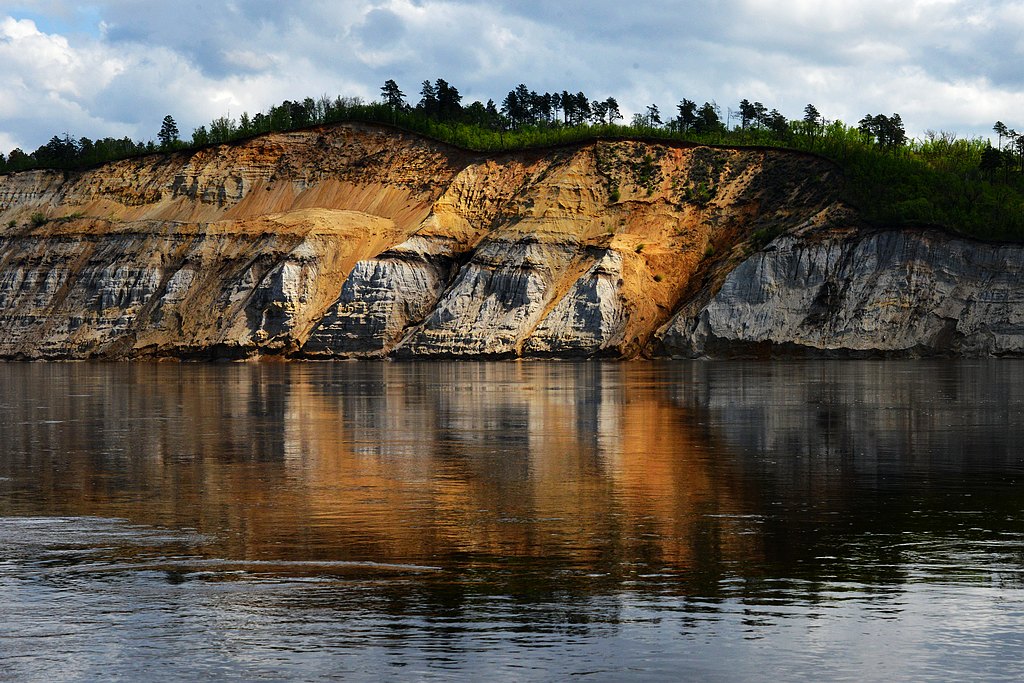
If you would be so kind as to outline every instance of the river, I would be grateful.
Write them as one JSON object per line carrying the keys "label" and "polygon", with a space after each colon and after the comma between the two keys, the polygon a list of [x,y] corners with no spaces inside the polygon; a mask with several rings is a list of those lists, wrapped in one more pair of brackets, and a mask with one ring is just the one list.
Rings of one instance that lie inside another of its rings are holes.
{"label": "river", "polygon": [[1024,361],[631,362],[120,364],[0,362],[0,680],[563,680],[924,680],[1024,680]]}

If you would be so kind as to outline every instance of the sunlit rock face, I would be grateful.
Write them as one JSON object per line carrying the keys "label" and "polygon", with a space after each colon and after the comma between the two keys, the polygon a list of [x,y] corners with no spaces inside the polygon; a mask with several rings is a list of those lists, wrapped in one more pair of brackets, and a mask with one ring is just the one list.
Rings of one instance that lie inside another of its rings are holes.
{"label": "sunlit rock face", "polygon": [[1020,352],[1020,248],[956,240],[937,233],[868,230],[839,199],[840,173],[826,161],[800,153],[616,141],[484,157],[381,127],[347,124],[272,135],[188,153],[147,156],[76,173],[26,172],[0,178],[0,358],[174,358],[543,357],[724,356],[770,353],[1011,354]]}
{"label": "sunlit rock face", "polygon": [[345,279],[340,296],[327,310],[303,347],[303,353],[308,357],[365,357],[382,356],[395,348],[408,328],[426,316],[435,305],[453,270],[453,254],[446,243],[437,240],[415,236],[373,258],[359,261]]}

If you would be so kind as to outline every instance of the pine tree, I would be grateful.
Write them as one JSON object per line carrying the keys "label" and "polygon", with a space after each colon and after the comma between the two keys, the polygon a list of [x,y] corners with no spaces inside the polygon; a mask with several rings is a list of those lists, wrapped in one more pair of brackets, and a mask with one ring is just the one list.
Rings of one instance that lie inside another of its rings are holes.
{"label": "pine tree", "polygon": [[166,115],[163,120],[161,128],[158,134],[161,149],[167,150],[174,146],[179,140],[180,133],[176,123],[171,115]]}
{"label": "pine tree", "polygon": [[383,103],[395,111],[403,110],[407,108],[405,100],[405,95],[399,88],[396,82],[392,79],[387,79],[381,89]]}
{"label": "pine tree", "polygon": [[697,122],[697,105],[691,100],[684,98],[677,106],[679,114],[677,118],[677,123],[678,129],[685,133],[689,131],[692,126]]}

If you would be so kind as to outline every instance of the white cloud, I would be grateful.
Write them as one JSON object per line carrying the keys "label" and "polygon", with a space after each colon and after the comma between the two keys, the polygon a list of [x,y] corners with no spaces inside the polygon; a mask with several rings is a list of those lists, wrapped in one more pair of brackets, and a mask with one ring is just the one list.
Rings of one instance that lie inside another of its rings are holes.
{"label": "white cloud", "polygon": [[0,132],[0,152],[6,156],[8,152],[19,146],[13,137],[12,137],[5,133]]}
{"label": "white cloud", "polygon": [[165,114],[172,113],[184,134],[219,115],[261,111],[285,99],[340,94],[376,98],[383,80],[394,77],[414,103],[423,79],[445,78],[470,99],[500,99],[520,81],[537,90],[582,90],[595,99],[614,95],[627,114],[654,102],[669,113],[680,99],[715,100],[725,109],[745,96],[797,118],[810,101],[829,117],[854,121],[867,112],[901,112],[910,132],[941,128],[965,134],[985,133],[997,117],[1007,122],[1024,109],[1024,76],[1013,57],[1024,54],[1024,4],[1010,0],[693,0],[682,5],[672,0],[565,0],[555,3],[526,0],[359,0],[341,3],[319,0],[298,4],[259,0],[206,3],[200,13],[191,5],[113,0],[95,0],[84,10],[67,0],[38,3],[34,18],[0,15],[0,60],[7,76],[0,83],[0,142],[32,150],[55,134],[152,138]]}
{"label": "white cloud", "polygon": [[57,95],[71,99],[81,98],[87,76],[91,82],[102,86],[109,82],[112,77],[124,69],[124,65],[116,58],[93,49],[73,50],[65,37],[42,34],[31,20],[16,20],[7,16],[0,24],[0,58],[8,69],[9,76],[5,81],[14,86],[31,91]]}
{"label": "white cloud", "polygon": [[90,100],[94,92],[105,87],[127,68],[125,63],[116,55],[91,46],[84,49],[74,49],[64,37],[43,34],[31,20],[18,20],[8,17],[0,21],[0,61],[10,75],[0,81],[0,131],[4,137],[27,149],[33,149],[50,137],[76,128],[101,129],[113,134],[113,127],[91,112]]}

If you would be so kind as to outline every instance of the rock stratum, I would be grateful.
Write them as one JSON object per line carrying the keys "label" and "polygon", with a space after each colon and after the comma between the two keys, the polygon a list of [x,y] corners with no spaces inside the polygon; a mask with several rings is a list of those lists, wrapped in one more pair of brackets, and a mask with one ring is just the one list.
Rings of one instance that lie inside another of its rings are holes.
{"label": "rock stratum", "polygon": [[841,199],[842,172],[825,160],[795,152],[612,141],[497,156],[476,155],[387,128],[345,124],[267,136],[195,152],[142,157],[74,173],[39,171],[0,176],[0,357],[11,359],[186,359],[426,357],[631,357],[1019,355],[1024,349],[1024,246],[984,243],[929,230],[889,230],[866,226]]}

